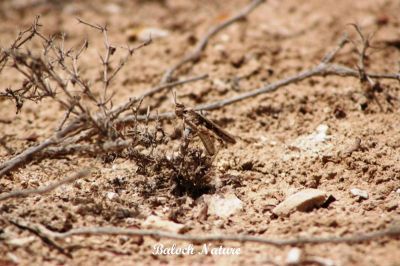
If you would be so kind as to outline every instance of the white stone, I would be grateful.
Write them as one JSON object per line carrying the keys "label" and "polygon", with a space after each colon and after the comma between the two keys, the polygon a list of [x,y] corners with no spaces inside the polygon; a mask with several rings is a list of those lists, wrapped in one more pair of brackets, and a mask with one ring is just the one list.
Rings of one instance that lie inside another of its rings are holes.
{"label": "white stone", "polygon": [[137,36],[139,41],[145,41],[149,39],[151,36],[151,39],[158,39],[163,38],[169,35],[169,32],[165,30],[156,28],[144,28],[139,31]]}
{"label": "white stone", "polygon": [[368,199],[369,197],[368,192],[357,188],[352,188],[350,191],[352,195],[357,196],[364,199]]}
{"label": "white stone", "polygon": [[170,231],[171,232],[180,233],[184,230],[185,226],[185,225],[173,222],[173,221],[164,220],[159,217],[154,215],[151,215],[147,217],[147,219],[142,223],[143,227],[148,228],[162,230]]}
{"label": "white stone", "polygon": [[104,8],[105,11],[110,14],[117,14],[121,13],[121,7],[119,5],[112,3],[105,5]]}
{"label": "white stone", "polygon": [[109,200],[112,200],[118,197],[118,194],[114,192],[108,192],[107,191],[106,196]]}
{"label": "white stone", "polygon": [[297,248],[292,248],[288,253],[286,259],[286,264],[289,265],[295,265],[300,263],[302,259],[302,253],[301,249]]}
{"label": "white stone", "polygon": [[294,194],[290,196],[282,202],[275,207],[272,211],[275,215],[280,216],[285,216],[289,214],[294,211],[308,211],[315,207],[319,207],[327,200],[328,196],[325,192],[320,190],[314,189],[305,189]]}
{"label": "white stone", "polygon": [[243,208],[243,204],[241,200],[236,197],[237,196],[233,194],[230,194],[226,195],[222,195],[224,196],[216,195],[205,195],[204,200],[205,202],[208,206],[208,213],[219,217],[226,218],[232,215]]}
{"label": "white stone", "polygon": [[305,157],[314,157],[323,154],[329,154],[332,150],[334,148],[334,144],[332,142],[333,137],[329,135],[329,129],[328,125],[324,124],[320,124],[311,134],[300,136],[292,142],[288,143],[288,147],[293,148],[288,153],[283,155],[283,160],[287,161],[292,158]]}

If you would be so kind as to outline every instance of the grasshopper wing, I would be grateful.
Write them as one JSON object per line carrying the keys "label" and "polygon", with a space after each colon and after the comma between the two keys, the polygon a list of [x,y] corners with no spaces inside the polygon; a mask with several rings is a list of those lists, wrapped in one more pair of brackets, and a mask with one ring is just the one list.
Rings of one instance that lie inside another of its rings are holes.
{"label": "grasshopper wing", "polygon": [[201,140],[203,144],[206,149],[208,154],[211,156],[215,155],[216,152],[213,140],[209,137],[207,133],[202,132],[202,130],[199,130],[197,133]]}
{"label": "grasshopper wing", "polygon": [[235,138],[229,133],[223,129],[215,123],[209,119],[205,117],[197,112],[194,112],[196,115],[198,119],[205,127],[211,131],[220,138],[226,142],[233,144],[237,143],[236,142]]}

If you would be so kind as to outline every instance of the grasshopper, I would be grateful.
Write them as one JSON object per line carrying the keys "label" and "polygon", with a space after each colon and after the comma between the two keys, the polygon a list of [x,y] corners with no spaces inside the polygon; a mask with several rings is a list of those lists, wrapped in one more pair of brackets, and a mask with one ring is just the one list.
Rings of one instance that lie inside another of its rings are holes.
{"label": "grasshopper", "polygon": [[216,154],[216,151],[214,143],[213,138],[217,138],[221,143],[226,143],[235,144],[236,142],[235,138],[229,133],[212,121],[193,109],[194,108],[186,108],[183,104],[176,101],[176,96],[174,93],[175,113],[177,117],[183,119],[184,124],[188,125],[193,132],[198,135],[204,146],[208,154],[212,156]]}

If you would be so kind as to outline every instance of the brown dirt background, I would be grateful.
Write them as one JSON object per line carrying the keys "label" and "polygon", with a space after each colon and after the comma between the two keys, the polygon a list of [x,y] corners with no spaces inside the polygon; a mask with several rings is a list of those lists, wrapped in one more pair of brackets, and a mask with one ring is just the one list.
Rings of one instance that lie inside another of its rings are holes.
{"label": "brown dirt background", "polygon": [[[154,185],[152,180],[136,174],[134,162],[118,159],[111,164],[103,164],[100,159],[71,156],[59,159],[47,159],[23,168],[0,180],[0,193],[17,188],[34,188],[88,165],[96,169],[92,176],[60,188],[49,194],[0,203],[0,215],[18,217],[42,224],[53,230],[64,231],[78,226],[107,225],[137,228],[151,212],[167,219],[173,212],[177,221],[189,225],[191,234],[209,234],[216,233],[235,234],[244,233],[273,238],[291,238],[299,236],[340,236],[383,229],[400,220],[399,194],[400,182],[400,90],[398,82],[382,81],[384,91],[376,95],[384,110],[380,109],[375,101],[370,101],[366,109],[362,111],[355,95],[362,93],[359,81],[353,78],[328,77],[314,78],[208,113],[210,117],[240,139],[237,144],[220,151],[215,161],[215,178],[229,175],[239,181],[240,185],[225,184],[221,191],[232,190],[244,204],[245,209],[223,220],[210,216],[205,221],[196,218],[200,205],[189,197],[176,198],[164,189],[154,190],[145,197],[140,191],[143,184]],[[318,63],[326,51],[333,47],[344,31],[356,40],[355,32],[347,23],[357,23],[367,32],[375,31],[374,44],[379,47],[371,55],[369,69],[382,72],[398,72],[400,57],[399,47],[387,44],[400,39],[400,2],[381,0],[358,1],[334,0],[320,1],[271,0],[259,7],[246,22],[236,23],[212,39],[200,61],[191,68],[183,68],[178,74],[185,77],[208,72],[210,79],[183,86],[178,91],[180,99],[188,105],[229,97],[304,70]],[[83,62],[88,74],[96,72],[94,60],[98,60],[96,49],[102,49],[101,35],[77,23],[74,17],[109,25],[112,43],[128,43],[126,31],[144,25],[168,30],[170,34],[136,53],[115,82],[116,102],[143,91],[159,81],[164,70],[193,47],[193,41],[203,35],[205,31],[246,4],[243,0],[221,1],[186,1],[182,0],[138,1],[5,1],[1,3],[0,45],[7,45],[19,30],[28,26],[36,14],[41,14],[44,33],[67,32],[67,44],[76,44],[87,36],[92,46]],[[22,265],[136,265],[140,264],[233,265],[268,265],[268,259],[283,262],[290,247],[278,248],[265,245],[228,243],[224,246],[240,246],[242,254],[238,257],[194,256],[151,256],[151,247],[158,241],[147,237],[141,242],[137,238],[92,236],[72,238],[71,242],[84,246],[72,253],[73,258],[68,258],[44,243],[38,237],[30,246],[18,248],[0,243],[0,265],[13,265],[10,254],[16,256]],[[51,134],[62,116],[62,109],[47,100],[39,104],[28,103],[19,115],[15,115],[15,106],[10,101],[0,101],[1,120],[12,120],[10,124],[0,123],[0,135],[9,135],[7,145],[17,152],[40,141]],[[306,245],[301,248],[306,254],[332,259],[338,265],[400,265],[400,243],[398,239],[384,239],[360,244],[334,244]],[[271,207],[302,188],[318,188],[331,194],[337,199],[327,207],[304,213],[296,212],[289,217],[279,218],[271,216]],[[329,140],[315,151],[299,151],[291,146],[298,138],[313,133],[320,124],[329,126]],[[355,67],[357,57],[350,45],[340,53],[336,61]],[[0,229],[21,237],[32,235],[15,227],[0,218]],[[354,187],[369,191],[369,200],[359,200],[348,192]],[[341,156],[354,142],[359,137],[363,148],[347,156]],[[17,77],[3,77],[1,88],[15,84]],[[171,111],[173,106],[168,98],[158,111]],[[234,77],[243,77],[234,90],[228,81]],[[11,156],[0,146],[0,160],[4,161]],[[106,192],[117,192],[118,200],[107,200]],[[24,139],[34,133],[40,137],[34,142]],[[167,246],[174,241],[159,240]],[[322,157],[331,157],[335,160],[324,161]],[[394,100],[386,101],[389,94]],[[186,245],[186,241],[175,244]]]}

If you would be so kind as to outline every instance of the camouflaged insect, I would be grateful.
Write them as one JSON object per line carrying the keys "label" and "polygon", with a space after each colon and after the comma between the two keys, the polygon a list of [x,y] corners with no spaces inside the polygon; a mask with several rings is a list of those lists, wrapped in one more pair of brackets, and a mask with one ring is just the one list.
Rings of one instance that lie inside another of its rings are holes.
{"label": "camouflaged insect", "polygon": [[208,154],[212,156],[216,153],[216,151],[213,139],[216,137],[220,142],[225,143],[235,144],[236,142],[235,138],[229,133],[223,129],[215,123],[196,111],[191,108],[186,108],[183,104],[175,102],[175,112],[176,116],[184,120],[184,123],[188,125],[194,133],[198,135],[203,144],[206,149]]}

